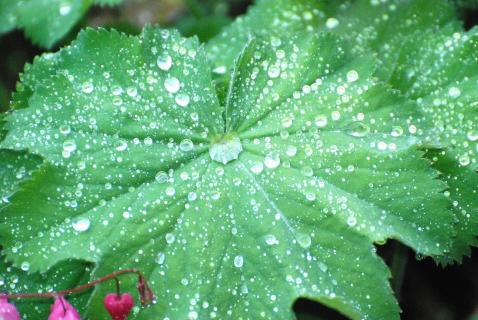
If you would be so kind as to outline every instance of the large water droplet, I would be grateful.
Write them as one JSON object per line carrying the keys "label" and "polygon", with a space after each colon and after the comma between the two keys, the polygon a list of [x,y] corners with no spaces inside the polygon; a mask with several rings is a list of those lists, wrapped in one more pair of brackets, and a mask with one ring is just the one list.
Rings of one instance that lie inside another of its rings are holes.
{"label": "large water droplet", "polygon": [[267,154],[264,159],[264,164],[267,168],[272,169],[277,168],[280,164],[280,158],[278,154],[272,153],[271,154]]}
{"label": "large water droplet", "polygon": [[212,143],[209,150],[209,153],[212,160],[225,164],[231,161],[238,159],[239,155],[243,150],[241,142],[238,137],[224,137],[216,142]]}
{"label": "large water droplet", "polygon": [[181,93],[175,97],[175,101],[178,105],[182,107],[186,107],[189,104],[190,100],[190,99],[189,95]]}
{"label": "large water droplet", "polygon": [[354,137],[365,137],[370,131],[370,127],[362,122],[358,121],[357,121],[348,125],[346,129],[347,134],[348,134]]}
{"label": "large water droplet", "polygon": [[63,144],[63,150],[67,152],[72,152],[76,150],[77,146],[76,147],[76,142],[73,140],[66,140]]}
{"label": "large water droplet", "polygon": [[189,139],[185,139],[181,141],[179,147],[182,151],[187,152],[193,150],[194,146],[193,142]]}
{"label": "large water droplet", "polygon": [[171,56],[165,53],[164,53],[158,57],[157,60],[157,65],[160,69],[164,71],[168,71],[171,68],[172,64],[172,60]]}
{"label": "large water droplet", "polygon": [[175,239],[176,239],[174,234],[170,233],[167,233],[165,236],[166,241],[169,245],[170,244],[174,243]]}
{"label": "large water droplet", "polygon": [[165,89],[169,92],[171,93],[175,93],[179,91],[181,85],[180,81],[176,78],[174,77],[170,77],[172,78],[167,78],[164,82]]}
{"label": "large water droplet", "polygon": [[75,231],[82,232],[86,231],[90,228],[90,224],[91,224],[89,219],[85,217],[81,217],[74,219],[72,222],[72,227]]}
{"label": "large water droplet", "polygon": [[161,265],[164,264],[165,258],[165,254],[163,252],[159,252],[161,253],[158,253],[155,260],[157,264]]}
{"label": "large water droplet", "polygon": [[306,249],[310,247],[312,241],[310,236],[306,234],[302,233],[299,233],[296,235],[296,239],[298,243],[302,248]]}

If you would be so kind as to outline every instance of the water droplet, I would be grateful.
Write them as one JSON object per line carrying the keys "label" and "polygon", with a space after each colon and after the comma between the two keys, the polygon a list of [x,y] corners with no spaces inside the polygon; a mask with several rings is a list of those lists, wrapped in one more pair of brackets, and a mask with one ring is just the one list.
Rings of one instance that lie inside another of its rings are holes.
{"label": "water droplet", "polygon": [[73,140],[66,140],[63,144],[63,150],[70,153],[76,150],[77,146],[76,147],[76,142]]}
{"label": "water droplet", "polygon": [[22,262],[20,267],[22,271],[26,271],[25,272],[29,271],[30,267],[30,263],[26,261]]}
{"label": "water droplet", "polygon": [[283,118],[282,118],[281,122],[283,127],[286,128],[292,127],[291,126],[293,122],[293,118],[288,116],[287,116]]}
{"label": "water droplet", "polygon": [[174,187],[170,186],[168,186],[165,191],[166,195],[171,196],[173,196],[174,195],[176,190],[175,189]]}
{"label": "water droplet", "polygon": [[81,217],[74,219],[72,222],[72,227],[75,231],[82,232],[86,231],[90,228],[90,224],[91,224],[89,219],[85,217]]}
{"label": "water droplet", "polygon": [[155,179],[158,183],[166,183],[169,179],[169,177],[167,173],[163,171],[160,171],[156,174]]}
{"label": "water droplet", "polygon": [[68,125],[61,125],[59,128],[60,133],[64,135],[68,135],[71,131],[71,127]]}
{"label": "water droplet", "polygon": [[298,243],[302,248],[306,249],[310,247],[312,241],[310,236],[306,234],[302,233],[299,233],[296,235],[296,239]]}
{"label": "water droplet", "polygon": [[336,28],[339,24],[339,20],[335,19],[337,18],[331,17],[326,20],[326,26],[328,29],[332,29]]}
{"label": "water droplet", "polygon": [[241,141],[238,137],[225,137],[216,142],[212,143],[209,150],[209,153],[212,160],[219,162],[225,165],[226,164],[231,161],[238,159],[239,155],[243,150],[242,146]]}
{"label": "water droplet", "polygon": [[90,82],[85,82],[82,86],[82,90],[83,92],[88,94],[92,92],[93,92],[94,88],[93,84]]}
{"label": "water droplet", "polygon": [[237,255],[236,257],[235,255],[234,261],[234,265],[236,268],[240,268],[242,267],[244,263],[244,259],[243,256],[239,255]]}
{"label": "water droplet", "polygon": [[451,87],[448,92],[449,96],[453,98],[456,98],[460,96],[461,94],[461,90],[457,87]]}
{"label": "water droplet", "polygon": [[287,145],[286,152],[287,156],[292,157],[294,157],[297,153],[297,147],[293,145],[289,145],[288,147]]}
{"label": "water droplet", "polygon": [[162,265],[164,263],[165,259],[165,254],[163,252],[159,252],[161,253],[158,253],[155,260],[157,264]]}
{"label": "water droplet", "polygon": [[349,216],[347,220],[347,224],[351,227],[355,226],[357,224],[357,220],[356,217],[352,216]]}
{"label": "water droplet", "polygon": [[59,12],[61,16],[65,16],[69,14],[71,12],[72,8],[71,4],[67,3],[61,3],[59,7]]}
{"label": "water droplet", "polygon": [[355,137],[365,137],[370,131],[370,130],[369,126],[368,126],[362,122],[358,121],[357,121],[348,125],[346,129],[347,134],[348,134]]}
{"label": "water droplet", "polygon": [[473,141],[478,141],[478,131],[470,131],[467,133],[467,137],[470,141],[475,142]]}
{"label": "water droplet", "polygon": [[190,100],[190,99],[189,95],[181,93],[175,97],[175,101],[178,105],[182,107],[186,107],[189,104]]}
{"label": "water droplet", "polygon": [[280,68],[279,68],[275,66],[271,66],[268,71],[268,74],[270,78],[275,78],[279,77],[279,76],[281,72]]}
{"label": "water droplet", "polygon": [[271,153],[273,154],[267,154],[264,159],[264,164],[267,168],[272,169],[273,169],[277,168],[280,164],[280,158],[278,154],[277,154]]}
{"label": "water droplet", "polygon": [[466,154],[463,155],[459,157],[459,162],[461,166],[467,166],[469,165],[471,161],[469,156]]}
{"label": "water droplet", "polygon": [[167,233],[165,236],[166,241],[169,245],[170,244],[174,243],[175,239],[176,239],[174,234],[170,233]]}
{"label": "water droplet", "polygon": [[136,97],[138,92],[136,88],[134,87],[128,87],[126,90],[127,95],[131,97]]}
{"label": "water droplet", "polygon": [[328,121],[326,116],[324,115],[319,115],[315,117],[315,121],[314,121],[316,126],[320,128],[324,127],[326,126]]}
{"label": "water droplet", "polygon": [[402,136],[404,132],[404,129],[402,127],[398,126],[394,126],[393,128],[392,126],[391,136],[396,137]]}
{"label": "water droplet", "polygon": [[261,162],[257,162],[253,164],[250,168],[251,171],[255,174],[259,174],[263,171],[264,167],[263,163]]}
{"label": "water droplet", "polygon": [[126,140],[119,140],[116,144],[115,150],[120,151],[120,152],[126,150],[128,146],[128,144]]}
{"label": "water droplet", "polygon": [[347,78],[348,82],[353,82],[357,81],[359,77],[358,72],[354,70],[350,70],[347,74]]}
{"label": "water droplet", "polygon": [[267,245],[275,245],[279,244],[279,242],[275,236],[271,234],[269,234],[265,236],[265,241]]}
{"label": "water droplet", "polygon": [[160,69],[164,71],[168,71],[171,68],[172,64],[172,60],[171,56],[166,53],[164,53],[158,57],[157,60],[157,65]]}
{"label": "water droplet", "polygon": [[193,142],[189,139],[185,139],[181,141],[179,147],[182,151],[187,152],[193,150],[194,146]]}
{"label": "water droplet", "polygon": [[169,92],[171,93],[175,93],[179,91],[181,85],[180,81],[176,78],[174,77],[170,77],[172,78],[167,78],[164,82],[165,89]]}

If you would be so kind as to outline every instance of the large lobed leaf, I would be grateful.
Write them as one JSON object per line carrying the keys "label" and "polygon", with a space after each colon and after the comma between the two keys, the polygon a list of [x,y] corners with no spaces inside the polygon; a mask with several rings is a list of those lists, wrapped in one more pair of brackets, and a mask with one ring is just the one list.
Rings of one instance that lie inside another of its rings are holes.
{"label": "large lobed leaf", "polygon": [[[27,261],[32,272],[49,270],[65,260],[78,259],[95,263],[93,278],[120,268],[139,267],[148,275],[158,299],[149,309],[136,309],[134,319],[168,318],[173,319],[233,318],[240,319],[294,319],[290,306],[297,297],[304,296],[320,301],[355,319],[399,319],[398,308],[388,283],[389,272],[374,252],[373,243],[395,237],[425,255],[440,255],[447,251],[453,235],[449,227],[453,217],[446,209],[449,202],[441,192],[445,187],[415,147],[427,127],[415,104],[373,80],[373,60],[352,58],[335,36],[307,34],[289,38],[249,39],[235,64],[224,106],[219,105],[204,48],[193,39],[182,39],[176,32],[147,28],[140,37],[130,37],[113,32],[87,30],[69,47],[52,56],[44,56],[26,71],[16,110],[7,116],[8,134],[0,147],[28,151],[47,160],[10,200],[11,204],[0,212],[0,235],[8,259],[18,266]],[[94,293],[87,313],[96,318],[106,316],[100,302],[108,286],[99,287]],[[227,159],[224,164],[211,159]]]}
{"label": "large lobed leaf", "polygon": [[113,5],[118,4],[123,0],[18,0],[0,0],[0,34],[4,33],[16,28],[20,28],[24,30],[26,35],[35,43],[47,48],[51,47],[59,40],[66,35],[71,28],[76,24],[92,4],[107,5]]}
{"label": "large lobed leaf", "polygon": [[[241,40],[234,34],[253,33],[278,35],[299,30],[319,31],[329,29],[348,40],[355,54],[374,54],[377,59],[377,76],[415,101],[435,128],[428,132],[428,142],[446,147],[445,151],[437,154],[446,164],[454,158],[455,164],[449,169],[444,166],[440,167],[444,181],[449,182],[445,175],[454,175],[460,170],[459,178],[476,179],[475,173],[478,166],[478,98],[476,88],[478,72],[477,33],[475,29],[465,33],[457,21],[455,9],[448,1],[389,1],[385,2],[364,0],[334,2],[335,6],[324,6],[324,2],[305,1],[300,4],[293,1],[282,0],[281,6],[275,6],[275,1],[261,0],[245,16],[240,18],[215,39],[208,44],[208,52],[214,64],[229,67]],[[469,209],[455,215],[457,232],[456,244],[446,260],[461,260],[462,256],[470,253],[468,244],[475,245],[477,232],[476,225],[477,216]],[[472,208],[476,206],[477,198],[465,196],[454,188],[450,188],[450,198],[455,202],[467,199],[471,201],[463,206]],[[305,20],[298,13],[299,5],[307,15],[314,12],[313,18]]]}

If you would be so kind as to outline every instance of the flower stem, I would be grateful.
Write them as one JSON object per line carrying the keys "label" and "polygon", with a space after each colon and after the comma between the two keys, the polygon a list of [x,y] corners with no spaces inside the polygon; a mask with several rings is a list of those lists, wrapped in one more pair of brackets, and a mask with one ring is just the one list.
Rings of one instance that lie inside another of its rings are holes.
{"label": "flower stem", "polygon": [[65,290],[53,292],[41,293],[28,293],[6,294],[0,293],[0,296],[9,299],[37,298],[54,298],[58,296],[66,296],[74,293],[83,291],[96,285],[111,279],[116,279],[117,283],[117,291],[119,295],[119,281],[117,277],[121,275],[134,273],[138,275],[140,279],[145,279],[141,272],[137,269],[123,269],[111,273],[88,283],[77,287]]}

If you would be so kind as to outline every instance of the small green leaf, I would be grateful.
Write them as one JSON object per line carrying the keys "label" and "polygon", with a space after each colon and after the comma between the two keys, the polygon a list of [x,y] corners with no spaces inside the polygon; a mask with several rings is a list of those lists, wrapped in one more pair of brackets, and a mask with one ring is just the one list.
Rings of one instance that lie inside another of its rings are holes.
{"label": "small green leaf", "polygon": [[[445,187],[416,148],[423,138],[421,133],[429,129],[415,104],[375,80],[373,59],[352,59],[341,42],[331,35],[301,34],[284,40],[275,36],[250,40],[235,63],[223,107],[218,100],[204,49],[195,39],[182,39],[176,32],[147,28],[139,38],[102,30],[82,32],[73,44],[51,57],[51,65],[42,57],[24,74],[26,94],[20,94],[18,107],[6,117],[9,133],[0,147],[29,151],[47,160],[11,199],[11,204],[0,212],[0,230],[8,259],[18,266],[27,259],[33,271],[45,271],[70,258],[95,263],[94,278],[121,268],[138,267],[147,275],[158,298],[156,304],[135,314],[134,319],[158,317],[174,319],[233,318],[268,318],[295,319],[290,305],[300,296],[314,299],[354,319],[399,319],[399,311],[388,282],[389,271],[375,253],[373,243],[395,237],[425,255],[445,254],[451,242],[449,202],[442,192]],[[105,314],[101,301],[106,290],[112,289],[106,285],[94,292],[87,313],[98,318]],[[123,285],[130,290],[134,284],[127,280]]]}
{"label": "small green leaf", "polygon": [[[78,22],[91,5],[91,0],[26,0],[22,1],[0,0],[0,34],[11,30],[15,28],[20,28],[24,30],[26,35],[35,43],[47,48],[51,47],[59,40],[66,35],[71,28]],[[119,4],[122,0],[95,0],[92,2],[103,5],[107,5]]]}

